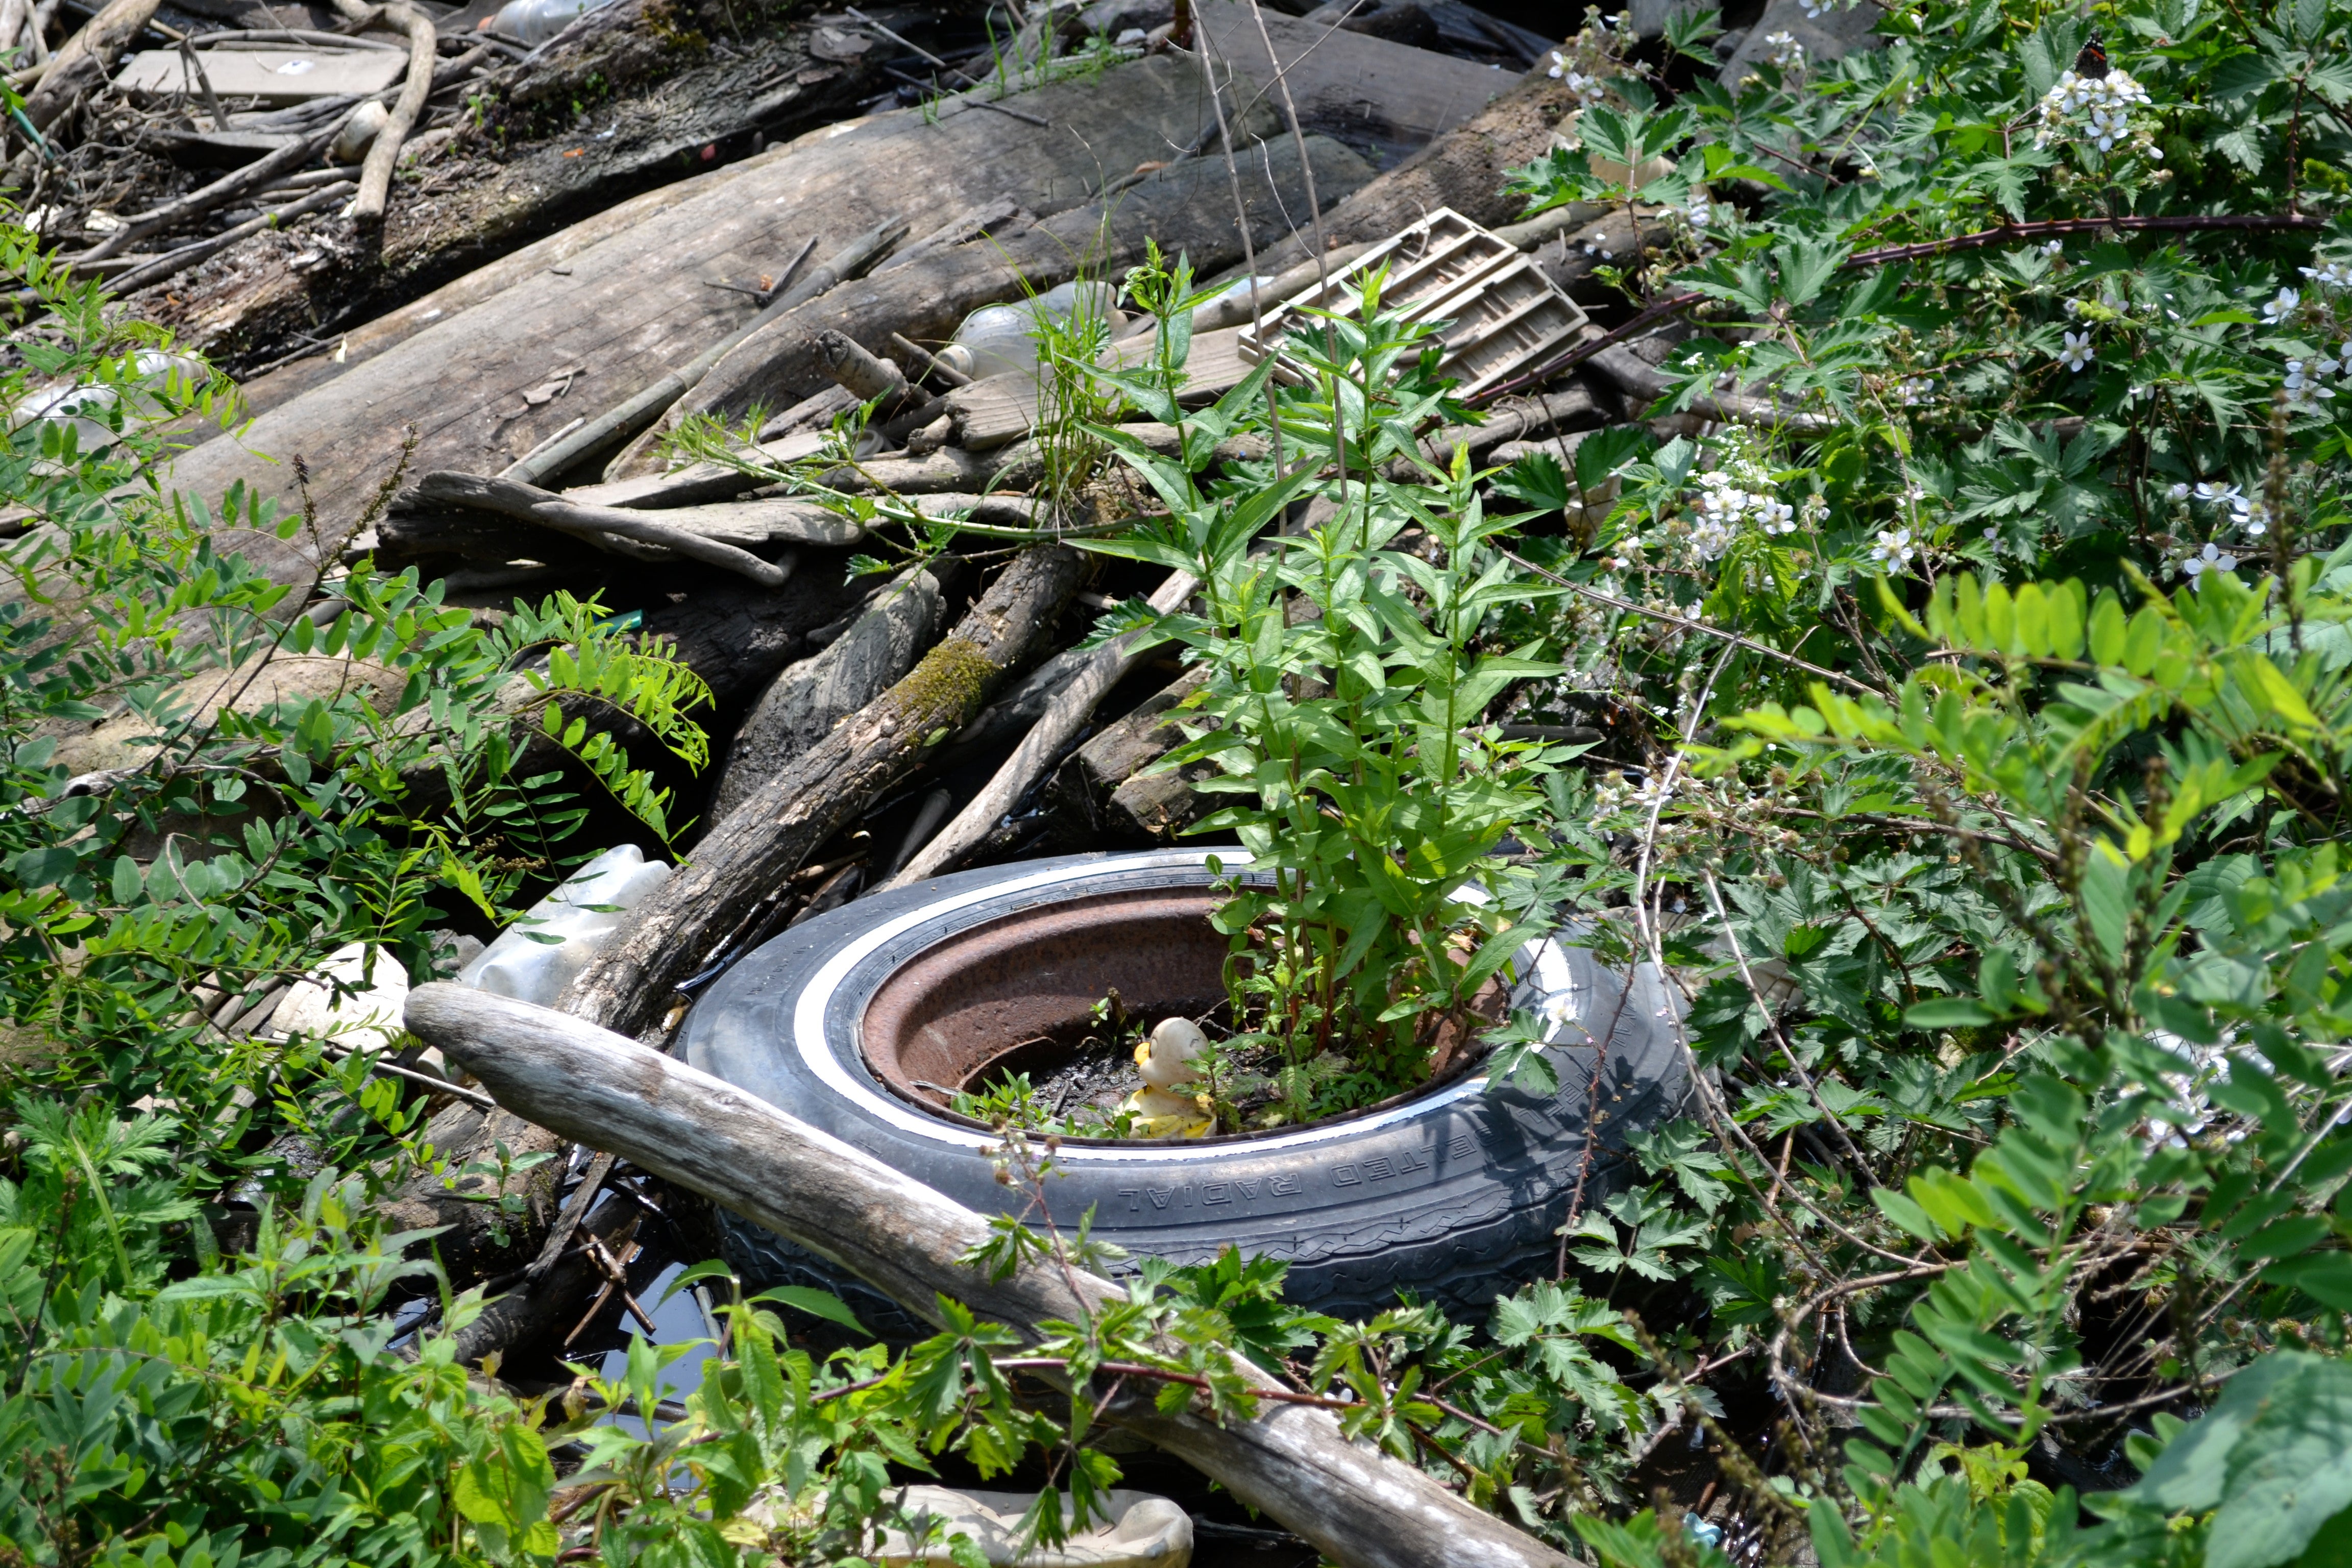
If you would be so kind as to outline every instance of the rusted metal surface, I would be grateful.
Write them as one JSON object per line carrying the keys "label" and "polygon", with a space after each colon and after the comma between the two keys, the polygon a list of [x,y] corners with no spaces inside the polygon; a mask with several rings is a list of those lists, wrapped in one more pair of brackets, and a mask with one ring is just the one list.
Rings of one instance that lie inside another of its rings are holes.
{"label": "rusted metal surface", "polygon": [[972,927],[934,945],[892,975],[875,994],[860,1023],[860,1048],[876,1076],[910,1102],[944,1110],[946,1094],[919,1085],[961,1088],[1002,1058],[1029,1051],[1041,1038],[1071,1039],[1087,1026],[1089,1011],[1114,988],[1131,1014],[1148,1022],[1177,1013],[1198,1016],[1223,1001],[1225,940],[1208,921],[1222,895],[1198,886],[1101,895],[1024,911]]}

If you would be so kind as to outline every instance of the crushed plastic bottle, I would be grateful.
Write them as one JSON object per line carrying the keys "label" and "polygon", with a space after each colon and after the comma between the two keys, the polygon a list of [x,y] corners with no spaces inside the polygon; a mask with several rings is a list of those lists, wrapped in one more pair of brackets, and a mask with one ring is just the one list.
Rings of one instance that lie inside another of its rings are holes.
{"label": "crushed plastic bottle", "polygon": [[78,384],[34,393],[19,400],[7,416],[11,431],[37,424],[75,431],[78,451],[88,454],[113,446],[120,438],[113,416],[120,404],[124,426],[173,416],[173,410],[155,395],[177,378],[186,386],[201,386],[210,373],[197,357],[143,348],[135,353],[133,375],[120,384]]}
{"label": "crushed plastic bottle", "polygon": [[1128,317],[1116,307],[1117,289],[1109,283],[1072,281],[1059,285],[1026,300],[983,308],[970,314],[951,339],[951,345],[966,352],[949,363],[975,379],[1019,371],[1034,374],[1038,361],[1037,328],[1042,320],[1067,321],[1083,310],[1103,314],[1109,327],[1106,341],[1119,337]]}
{"label": "crushed plastic bottle", "polygon": [[621,914],[643,900],[669,876],[673,868],[662,861],[646,861],[637,846],[622,844],[593,858],[459,972],[456,982],[493,994],[549,1007],[620,926]]}
{"label": "crushed plastic bottle", "polygon": [[602,8],[612,0],[509,0],[494,17],[490,29],[499,35],[534,46],[556,36],[579,16]]}

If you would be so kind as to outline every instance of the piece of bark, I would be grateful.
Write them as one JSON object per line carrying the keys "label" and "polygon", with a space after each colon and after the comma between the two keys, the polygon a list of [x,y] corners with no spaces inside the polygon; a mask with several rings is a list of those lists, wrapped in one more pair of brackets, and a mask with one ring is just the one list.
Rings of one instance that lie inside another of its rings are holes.
{"label": "piece of bark", "polygon": [[[1143,655],[1135,633],[1097,647],[1054,695],[1037,722],[988,783],[950,824],[909,859],[886,886],[901,887],[949,869],[990,835],[1001,816],[1013,810],[1046,770],[1054,766],[1092,715],[1095,708]],[[1148,600],[1152,610],[1170,615],[1193,595],[1200,582],[1189,573],[1173,573]]]}
{"label": "piece of bark", "polygon": [[1021,488],[1029,477],[1035,455],[1034,447],[976,453],[959,447],[946,447],[925,457],[869,459],[855,467],[827,470],[818,482],[846,493],[894,492],[904,495],[980,492],[1001,488]]}
{"label": "piece of bark", "polygon": [[[731,1086],[625,1037],[562,1014],[444,983],[417,987],[406,1005],[407,1027],[477,1075],[503,1103],[575,1132],[835,1262],[926,1320],[941,1321],[940,1296],[1034,1337],[1044,1322],[1080,1321],[1128,1298],[1116,1284],[1046,1259],[1030,1259],[1002,1279],[961,1259],[990,1235],[988,1220],[859,1150]],[[1266,1399],[1254,1417],[1223,1425],[1189,1408],[1162,1414],[1152,1388],[1106,1390],[1102,1416],[1192,1464],[1347,1568],[1565,1568],[1572,1560],[1454,1495],[1420,1469],[1346,1437],[1329,1411]],[[1259,1391],[1282,1389],[1276,1379],[1234,1353],[1231,1372]]]}
{"label": "piece of bark", "polygon": [[36,130],[44,132],[84,95],[103,84],[117,59],[152,18],[159,0],[111,0],[56,52],[38,85],[26,99],[21,112]]}
{"label": "piece of bark", "polygon": [[764,782],[821,742],[835,728],[906,676],[938,637],[943,616],[940,583],[931,572],[916,570],[890,583],[844,634],[817,654],[786,666],[747,715],[729,746],[708,814],[711,821],[723,822]]}
{"label": "piece of bark", "polygon": [[[948,337],[973,309],[1067,281],[1083,266],[1108,277],[1143,258],[1147,243],[1155,239],[1164,254],[1187,253],[1203,271],[1241,257],[1243,246],[1230,181],[1221,163],[1194,159],[1160,171],[1105,205],[1073,209],[1021,232],[950,249],[828,296],[772,323],[739,344],[679,406],[736,419],[755,404],[776,406],[797,401],[826,379],[820,362],[822,338],[828,330],[856,336],[896,331],[914,339]],[[1269,144],[1243,163],[1240,177],[1248,225],[1261,245],[1286,232],[1306,198],[1297,152],[1286,142]],[[1318,192],[1353,191],[1371,177],[1370,166],[1339,143],[1318,136],[1307,140]]]}
{"label": "piece of bark", "polygon": [[980,710],[1008,671],[1033,657],[1088,570],[1088,560],[1057,543],[1030,549],[1013,559],[946,639],[928,654],[910,674],[760,786],[699,843],[691,860],[625,916],[621,928],[565,991],[562,1005],[580,1017],[637,1034],[657,1021],[670,1006],[671,991],[716,941],[737,929],[745,915],[803,862],[808,855],[909,772]]}
{"label": "piece of bark", "polygon": [[908,385],[904,372],[894,363],[876,357],[843,332],[830,330],[818,333],[816,359],[820,369],[863,403],[904,395]]}
{"label": "piece of bark", "polygon": [[[959,111],[929,124],[915,109],[819,130],[714,176],[635,199],[625,216],[593,217],[577,238],[554,237],[351,333],[346,363],[323,357],[273,374],[299,388],[292,395],[257,386],[260,413],[249,426],[177,455],[162,481],[217,500],[234,481],[291,510],[290,458],[303,456],[330,530],[352,517],[399,458],[401,427],[419,428],[414,469],[501,468],[582,412],[613,407],[644,387],[647,367],[681,363],[751,314],[739,296],[708,287],[705,279],[753,279],[780,266],[814,234],[825,247],[936,203],[940,188],[1006,192],[1034,212],[1051,213],[1087,200],[1102,166],[1133,167],[1197,130],[1199,72],[1183,62],[1151,60],[1114,68],[1095,80],[1056,82],[1024,97],[1055,121],[1055,134],[1006,136],[1003,117]],[[404,199],[386,220],[385,267],[417,266],[430,235],[403,238],[408,222],[450,216],[431,203]],[[563,177],[562,152],[588,142],[550,142],[545,166],[485,180],[497,202]],[[566,363],[584,366],[564,396],[528,408],[521,395]],[[279,582],[305,581],[314,563],[290,545],[256,562]],[[311,315],[304,294],[303,319],[333,319],[351,300],[339,293]],[[713,96],[720,96],[740,64],[712,61]]]}
{"label": "piece of bark", "polygon": [[518,481],[459,473],[425,473],[415,489],[424,500],[493,511],[599,542],[608,538],[656,545],[674,553],[715,565],[769,588],[781,587],[790,577],[791,566],[764,561],[735,546],[660,521],[660,514],[614,508],[586,506]]}
{"label": "piece of bark", "polygon": [[1630,214],[1620,208],[1539,246],[1534,255],[1538,269],[1570,297],[1586,305],[1616,304],[1622,297],[1597,275],[1601,267],[1625,268],[1636,253],[1653,251],[1671,238],[1671,226],[1664,209],[1639,206]]}
{"label": "piece of bark", "polygon": [[1573,384],[1559,391],[1515,396],[1489,410],[1485,424],[1444,426],[1421,440],[1423,455],[1433,462],[1446,463],[1457,443],[1466,447],[1475,462],[1484,462],[1495,447],[1532,436],[1586,429],[1606,422],[1606,415],[1589,389]]}
{"label": "piece of bark", "polygon": [[[1470,118],[1374,181],[1332,204],[1323,215],[1322,233],[1335,246],[1382,239],[1421,220],[1430,210],[1448,206],[1472,221],[1492,227],[1510,223],[1520,212],[1518,201],[1503,194],[1508,171],[1545,156],[1558,124],[1578,100],[1563,80],[1551,79],[1538,68]],[[1303,218],[1299,233],[1257,254],[1256,268],[1262,273],[1279,273],[1314,258]]]}
{"label": "piece of bark", "polygon": [[[1728,391],[1718,391],[1698,395],[1688,401],[1685,411],[1706,419],[1816,433],[1830,429],[1834,422],[1831,416],[1792,409],[1769,397]],[[1601,350],[1585,362],[1617,386],[1642,409],[1675,391],[1657,369],[1626,345],[1619,344]]]}

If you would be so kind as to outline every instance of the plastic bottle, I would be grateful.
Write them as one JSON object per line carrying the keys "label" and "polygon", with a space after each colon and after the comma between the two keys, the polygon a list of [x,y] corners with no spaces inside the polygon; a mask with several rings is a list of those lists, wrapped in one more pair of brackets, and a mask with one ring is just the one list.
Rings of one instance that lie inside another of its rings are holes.
{"label": "plastic bottle", "polygon": [[531,46],[554,37],[580,16],[603,8],[611,0],[511,0],[497,13],[490,28],[494,33]]}
{"label": "plastic bottle", "polygon": [[134,355],[133,374],[121,384],[80,384],[37,392],[22,398],[9,413],[7,422],[11,430],[36,424],[75,429],[79,453],[91,453],[112,446],[119,438],[110,416],[118,404],[123,405],[125,426],[170,416],[173,411],[151,394],[162,390],[176,376],[188,385],[201,385],[209,374],[203,362],[192,356],[143,348]]}
{"label": "plastic bottle", "polygon": [[950,342],[969,354],[970,368],[966,370],[961,356],[951,363],[976,378],[1018,371],[1034,374],[1039,360],[1035,334],[1042,321],[1066,321],[1083,308],[1104,315],[1108,327],[1106,342],[1118,336],[1128,319],[1116,306],[1117,289],[1108,283],[1073,281],[1055,287],[1027,300],[982,308],[968,316]]}
{"label": "plastic bottle", "polygon": [[672,867],[662,861],[646,861],[636,845],[621,845],[598,855],[502,934],[457,974],[457,982],[491,994],[550,1006],[618,928],[621,913],[635,906],[671,874]]}

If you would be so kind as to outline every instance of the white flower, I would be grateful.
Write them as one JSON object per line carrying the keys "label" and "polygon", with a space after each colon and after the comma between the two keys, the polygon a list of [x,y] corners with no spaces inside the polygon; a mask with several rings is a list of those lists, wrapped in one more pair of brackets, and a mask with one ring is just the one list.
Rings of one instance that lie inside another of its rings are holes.
{"label": "white flower", "polygon": [[2308,409],[2317,401],[2332,400],[2335,395],[2334,390],[2317,383],[2315,374],[2306,372],[2306,362],[2296,359],[2285,362],[2286,375],[2284,386],[2290,405]]}
{"label": "white flower", "polygon": [[1695,194],[1687,210],[1688,220],[1693,227],[1702,229],[1707,227],[1712,219],[1712,208],[1708,198],[1703,194]]}
{"label": "white flower", "polygon": [[1913,557],[1916,552],[1916,545],[1909,530],[1898,528],[1878,532],[1870,554],[1872,560],[1898,571],[1907,570]]}
{"label": "white flower", "polygon": [[2239,563],[2234,555],[2223,552],[2213,543],[2208,542],[2200,553],[2192,554],[2181,563],[2181,570],[2194,582],[2200,591],[2206,584],[2208,572],[2234,573]]}
{"label": "white flower", "polygon": [[2080,373],[2094,360],[2095,353],[2090,342],[2090,332],[2086,330],[2080,333],[2066,332],[2063,334],[2064,347],[2057,357],[2072,372]]}
{"label": "white flower", "polygon": [[2300,269],[2303,276],[2324,289],[2339,289],[2352,287],[2352,268],[2342,263],[2329,262],[2316,268],[2305,268]]}
{"label": "white flower", "polygon": [[2240,497],[2233,503],[2232,523],[2250,537],[2259,539],[2267,532],[2267,510],[2263,503]]}
{"label": "white flower", "polygon": [[2103,154],[2126,142],[2141,153],[2152,153],[2152,134],[2135,121],[2133,110],[2152,101],[2145,89],[2125,70],[2112,68],[2104,78],[2084,78],[2069,69],[2045,95],[2040,105],[2036,146],[2045,146],[2054,141],[2078,138],[2094,143]]}
{"label": "white flower", "polygon": [[2298,306],[2300,299],[2298,291],[2282,287],[2275,297],[2263,306],[2263,319],[2267,324],[2278,325],[2292,315]]}
{"label": "white flower", "polygon": [[1553,79],[1561,79],[1580,102],[1589,105],[1599,102],[1605,95],[1605,89],[1599,78],[1570,68],[1565,57],[1557,50],[1552,53],[1553,63],[1547,74]]}
{"label": "white flower", "polygon": [[[2200,481],[2195,488],[2193,493],[2197,500],[2202,503],[2243,506],[2243,498],[2239,486],[2213,481]],[[2188,493],[2185,487],[2175,486],[2176,492]]]}
{"label": "white flower", "polygon": [[1801,68],[1805,61],[1805,51],[1790,32],[1783,31],[1768,35],[1764,42],[1771,47],[1770,62],[1782,69]]}
{"label": "white flower", "polygon": [[1913,377],[1901,382],[1896,389],[1901,403],[1907,406],[1916,406],[1927,401],[1935,384],[1933,379],[1928,377]]}
{"label": "white flower", "polygon": [[2043,247],[2045,253],[2053,257],[2062,256],[2063,252],[2063,239],[2054,238],[2047,241]]}

